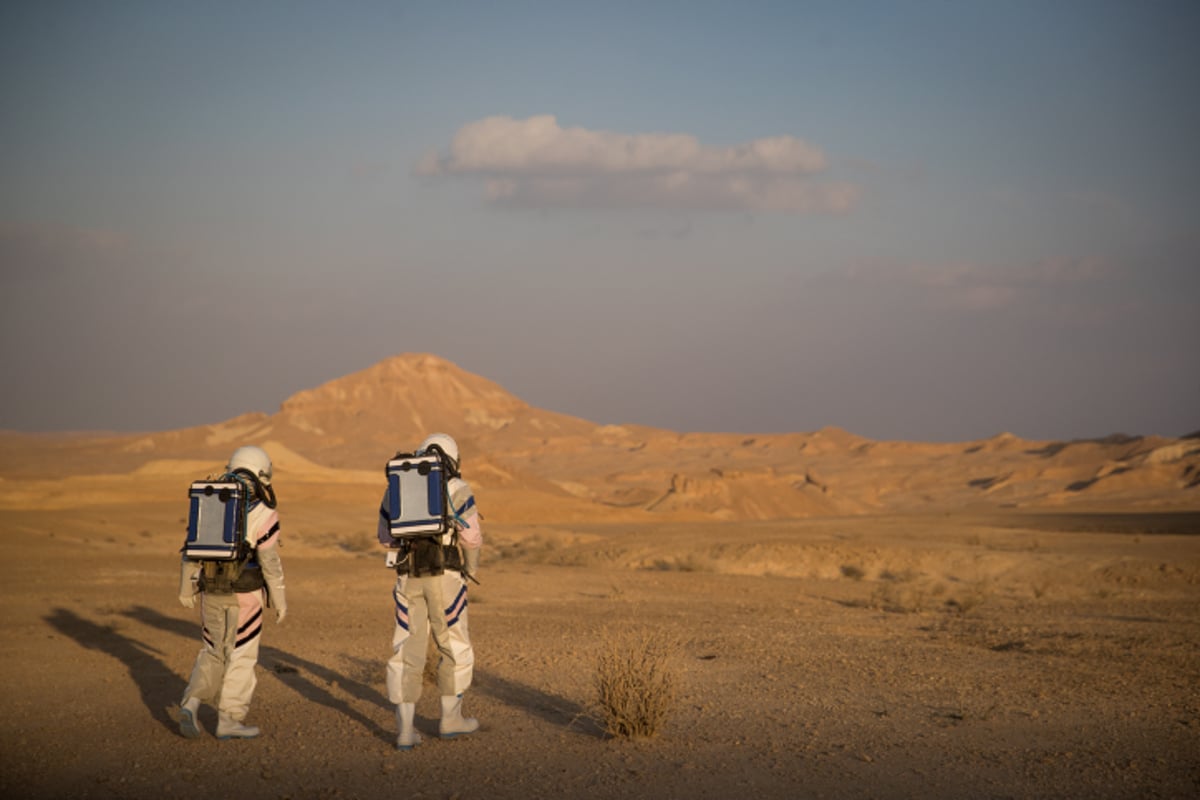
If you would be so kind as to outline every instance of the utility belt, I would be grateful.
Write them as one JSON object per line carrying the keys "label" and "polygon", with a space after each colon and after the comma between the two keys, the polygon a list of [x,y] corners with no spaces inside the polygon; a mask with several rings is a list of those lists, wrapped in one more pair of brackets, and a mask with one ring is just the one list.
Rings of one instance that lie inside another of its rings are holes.
{"label": "utility belt", "polygon": [[394,566],[398,575],[409,575],[413,577],[439,576],[448,570],[463,572],[464,562],[460,548],[456,545],[444,545],[435,539],[428,536],[409,540],[399,549]]}
{"label": "utility belt", "polygon": [[232,561],[203,561],[197,584],[201,591],[217,594],[244,593],[256,591],[266,588],[261,569],[257,563],[251,563],[247,559]]}

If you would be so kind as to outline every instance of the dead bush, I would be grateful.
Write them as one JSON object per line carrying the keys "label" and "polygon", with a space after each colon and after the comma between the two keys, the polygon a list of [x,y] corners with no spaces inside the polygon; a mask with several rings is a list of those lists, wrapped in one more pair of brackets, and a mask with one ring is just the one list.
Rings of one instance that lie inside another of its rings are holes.
{"label": "dead bush", "polygon": [[893,613],[919,613],[927,609],[929,599],[926,587],[919,585],[903,585],[892,583],[882,583],[873,590],[868,603],[870,607]]}
{"label": "dead bush", "polygon": [[841,573],[844,577],[856,580],[861,580],[866,577],[866,573],[864,569],[854,564],[846,564],[841,567]]}
{"label": "dead bush", "polygon": [[716,571],[716,562],[708,556],[689,553],[683,556],[673,556],[669,558],[655,559],[651,565],[653,569],[660,571],[701,572],[711,573]]}
{"label": "dead bush", "polygon": [[946,606],[962,614],[967,614],[987,602],[991,593],[991,585],[989,581],[981,580],[961,589],[952,597],[946,599]]}
{"label": "dead bush", "polygon": [[616,634],[606,633],[602,640],[595,673],[595,687],[597,695],[597,714],[600,723],[610,736],[627,738],[652,737],[659,732],[675,701],[676,679],[669,665],[670,643],[650,631],[634,630]]}

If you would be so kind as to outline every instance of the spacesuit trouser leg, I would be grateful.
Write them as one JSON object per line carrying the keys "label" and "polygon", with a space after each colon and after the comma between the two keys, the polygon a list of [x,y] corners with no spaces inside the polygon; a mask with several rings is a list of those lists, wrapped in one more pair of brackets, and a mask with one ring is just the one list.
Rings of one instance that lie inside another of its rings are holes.
{"label": "spacesuit trouser leg", "polygon": [[393,704],[416,703],[421,695],[429,629],[429,621],[424,590],[421,584],[430,578],[416,578],[406,575],[402,575],[397,578],[393,591],[395,622],[392,644],[394,651],[387,664],[387,686],[389,701]]}
{"label": "spacesuit trouser leg", "polygon": [[467,591],[467,582],[458,571],[448,571],[436,579],[438,597],[436,606],[430,598],[430,607],[440,609],[442,613],[433,615],[432,627],[439,651],[442,656],[438,670],[438,685],[440,694],[444,697],[461,695],[471,684],[473,676],[474,654],[469,635]]}
{"label": "spacesuit trouser leg", "polygon": [[230,627],[229,620],[231,610],[236,614],[236,596],[231,594],[202,593],[201,597],[202,647],[196,658],[181,704],[186,704],[192,699],[215,705],[219,700],[225,675],[228,653],[225,646],[226,630]]}
{"label": "spacesuit trouser leg", "polygon": [[228,719],[241,723],[246,717],[257,682],[255,670],[260,647],[263,616],[262,591],[235,594],[237,605],[229,611],[234,624],[227,626],[225,640],[228,655],[218,708],[219,714]]}
{"label": "spacesuit trouser leg", "polygon": [[415,702],[420,698],[429,637],[431,632],[441,656],[438,667],[438,688],[442,696],[461,694],[470,686],[473,674],[474,655],[470,641],[467,608],[466,580],[457,571],[448,571],[440,576],[421,577],[399,576],[394,589],[395,625],[393,640],[393,656],[388,660],[387,681],[389,700],[394,704]]}

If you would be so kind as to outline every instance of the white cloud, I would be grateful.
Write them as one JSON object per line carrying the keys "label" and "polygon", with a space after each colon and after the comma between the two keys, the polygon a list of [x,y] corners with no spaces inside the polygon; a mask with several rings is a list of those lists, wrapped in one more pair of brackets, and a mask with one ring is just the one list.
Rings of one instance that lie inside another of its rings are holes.
{"label": "white cloud", "polygon": [[763,138],[733,147],[705,147],[691,134],[630,134],[561,127],[553,116],[543,115],[520,120],[504,116],[489,117],[465,125],[457,132],[446,155],[430,153],[417,165],[417,174],[471,176],[483,180],[486,197],[493,202],[532,207],[645,207],[841,213],[850,210],[858,197],[858,187],[847,183],[814,181],[812,176],[827,169],[827,158],[819,148],[791,136]]}

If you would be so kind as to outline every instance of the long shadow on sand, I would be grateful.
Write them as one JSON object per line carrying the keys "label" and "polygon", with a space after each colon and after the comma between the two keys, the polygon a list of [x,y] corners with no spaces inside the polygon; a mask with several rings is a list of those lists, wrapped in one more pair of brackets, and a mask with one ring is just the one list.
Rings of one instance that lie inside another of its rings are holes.
{"label": "long shadow on sand", "polygon": [[[58,609],[46,621],[85,646],[107,652],[123,661],[141,690],[147,707],[162,724],[174,731],[177,723],[166,709],[178,703],[186,684],[173,669],[148,652],[159,652],[117,632],[113,627],[98,625],[63,609]],[[390,713],[394,709],[383,693],[334,669],[265,644],[260,647],[260,666],[308,701],[325,706],[354,720],[382,741],[392,744],[395,731],[383,727],[328,689],[333,686],[361,703],[372,704]],[[476,666],[474,689],[508,705],[539,717],[552,725],[561,726],[587,736],[604,739],[605,733],[590,714],[576,702],[506,678]],[[135,606],[121,612],[122,616],[153,628],[199,642],[199,628],[195,623],[169,616],[146,606]]]}
{"label": "long shadow on sand", "polygon": [[[330,691],[328,687],[335,686],[356,700],[375,705],[390,712],[394,708],[380,692],[324,665],[305,659],[277,648],[264,644],[260,648],[259,664],[286,686],[307,700],[327,707],[357,722],[378,738],[389,744],[393,743],[394,731],[381,727],[373,720]],[[136,606],[121,613],[143,624],[199,641],[199,629],[195,624],[164,615],[152,608]],[[185,684],[181,684],[176,698],[181,695]]]}
{"label": "long shadow on sand", "polygon": [[176,727],[176,722],[168,708],[177,704],[187,684],[173,670],[158,657],[163,654],[154,648],[119,632],[114,626],[100,624],[82,617],[67,609],[56,608],[44,619],[49,625],[86,648],[106,653],[122,662],[140,691],[143,702],[154,719],[173,732]]}
{"label": "long shadow on sand", "polygon": [[605,738],[605,733],[586,709],[571,700],[501,677],[476,666],[475,671],[476,680],[472,688],[510,706],[526,711],[554,725],[564,727],[595,738]]}

